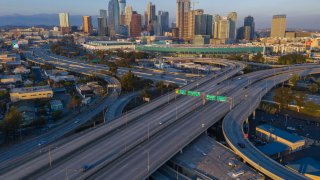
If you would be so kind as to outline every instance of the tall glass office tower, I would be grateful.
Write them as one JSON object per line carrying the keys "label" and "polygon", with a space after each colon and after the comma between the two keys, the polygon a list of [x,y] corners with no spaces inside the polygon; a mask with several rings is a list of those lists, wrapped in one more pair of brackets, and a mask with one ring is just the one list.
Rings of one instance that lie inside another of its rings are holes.
{"label": "tall glass office tower", "polygon": [[120,15],[120,9],[119,5],[118,0],[110,0],[108,6],[108,14],[109,12],[108,20],[109,36],[113,36],[119,33],[119,29]]}
{"label": "tall glass office tower", "polygon": [[125,11],[126,4],[126,0],[118,0],[119,4],[120,11],[120,15],[124,15]]}

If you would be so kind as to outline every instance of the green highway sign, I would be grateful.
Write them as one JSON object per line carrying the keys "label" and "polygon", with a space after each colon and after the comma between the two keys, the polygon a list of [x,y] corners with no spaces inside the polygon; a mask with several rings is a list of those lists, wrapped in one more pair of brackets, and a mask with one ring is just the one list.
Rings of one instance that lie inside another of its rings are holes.
{"label": "green highway sign", "polygon": [[206,95],[206,100],[212,101],[216,101],[217,97],[212,95]]}
{"label": "green highway sign", "polygon": [[217,101],[222,102],[226,102],[227,101],[227,97],[223,96],[218,96],[217,99]]}
{"label": "green highway sign", "polygon": [[192,91],[188,91],[188,95],[191,96],[197,97],[201,96],[201,93],[200,92]]}
{"label": "green highway sign", "polygon": [[183,95],[187,95],[187,91],[186,90],[176,89],[176,94]]}

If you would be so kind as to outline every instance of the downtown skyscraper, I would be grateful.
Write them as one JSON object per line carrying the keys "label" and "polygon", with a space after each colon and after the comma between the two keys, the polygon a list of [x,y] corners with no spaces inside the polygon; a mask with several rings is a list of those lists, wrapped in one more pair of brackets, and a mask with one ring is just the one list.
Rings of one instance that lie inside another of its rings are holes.
{"label": "downtown skyscraper", "polygon": [[60,31],[61,29],[62,34],[66,34],[70,33],[70,29],[69,18],[69,13],[59,13],[60,27]]}
{"label": "downtown skyscraper", "polygon": [[164,35],[164,32],[168,32],[169,30],[169,12],[164,11],[160,11],[158,12],[157,21],[157,26],[156,24],[157,32],[156,30],[157,34],[158,35],[162,35],[160,36]]}
{"label": "downtown skyscraper", "polygon": [[195,26],[194,24],[195,30],[194,29],[195,35],[209,35],[211,38],[212,34],[213,17],[212,15],[204,14],[198,14],[200,15],[195,15],[195,22],[194,20]]}
{"label": "downtown skyscraper", "polygon": [[107,11],[102,9],[100,11],[100,17],[98,17],[98,35],[101,36],[106,36],[108,34],[107,21]]}
{"label": "downtown skyscraper", "polygon": [[142,15],[137,13],[136,11],[133,11],[132,16],[130,28],[130,31],[131,37],[139,37],[141,36],[142,28]]}
{"label": "downtown skyscraper", "polygon": [[108,12],[109,14],[108,19],[108,23],[109,35],[110,37],[114,36],[119,33],[120,14],[120,10],[118,0],[110,0],[108,6]]}
{"label": "downtown skyscraper", "polygon": [[285,37],[286,27],[286,15],[274,15],[272,20],[271,35],[272,38],[283,38]]}
{"label": "downtown skyscraper", "polygon": [[92,21],[92,20],[91,16],[83,16],[83,32],[87,34],[91,34],[93,32]]}
{"label": "downtown skyscraper", "polygon": [[126,6],[126,0],[118,0],[119,4],[120,11],[120,15],[124,15]]}
{"label": "downtown skyscraper", "polygon": [[133,10],[132,6],[126,6],[125,11],[125,24],[127,27],[128,31],[128,35],[131,36],[131,25]]}
{"label": "downtown skyscraper", "polygon": [[177,0],[176,3],[176,25],[179,31],[179,38],[184,39],[186,39],[188,36],[188,13],[191,9],[191,4],[190,0]]}
{"label": "downtown skyscraper", "polygon": [[254,18],[252,16],[248,16],[244,18],[244,39],[249,40],[253,40],[255,35],[255,25]]}
{"label": "downtown skyscraper", "polygon": [[147,21],[146,20],[147,24],[147,26],[146,24],[147,30],[150,34],[150,35],[154,35],[155,31],[157,27],[156,26],[157,22],[156,11],[156,6],[149,1],[147,5],[147,17],[146,15]]}
{"label": "downtown skyscraper", "polygon": [[229,30],[230,31],[229,34],[229,39],[231,40],[235,40],[237,36],[237,14],[236,12],[233,12],[229,13],[227,17],[228,17],[230,23]]}
{"label": "downtown skyscraper", "polygon": [[255,35],[255,25],[254,18],[252,16],[248,16],[244,18],[244,26],[240,27],[237,32],[237,39],[240,40],[244,40],[242,39],[249,41],[254,39]]}

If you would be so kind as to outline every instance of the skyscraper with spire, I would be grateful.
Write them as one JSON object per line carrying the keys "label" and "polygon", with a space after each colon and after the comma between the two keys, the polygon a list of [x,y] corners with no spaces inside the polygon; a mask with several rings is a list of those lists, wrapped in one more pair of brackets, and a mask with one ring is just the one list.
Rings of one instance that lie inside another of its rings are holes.
{"label": "skyscraper with spire", "polygon": [[120,11],[120,15],[124,15],[126,6],[126,0],[118,0],[119,4]]}

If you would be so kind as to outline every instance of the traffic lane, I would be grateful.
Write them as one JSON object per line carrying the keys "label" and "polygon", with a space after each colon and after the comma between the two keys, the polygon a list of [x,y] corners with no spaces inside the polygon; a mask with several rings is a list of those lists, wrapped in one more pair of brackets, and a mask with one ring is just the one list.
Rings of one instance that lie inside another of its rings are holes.
{"label": "traffic lane", "polygon": [[[2,165],[0,166],[5,166],[7,162],[8,165],[12,161],[4,162],[18,156],[25,154],[32,153],[37,153],[35,154],[41,153],[40,147],[42,150],[43,147],[61,137],[67,133],[73,130],[90,119],[96,115],[95,111],[99,111],[100,109],[108,104],[112,103],[112,102],[117,99],[114,97],[114,99],[108,99],[99,107],[89,113],[83,113],[77,116],[80,120],[78,123],[74,123],[74,121],[69,122],[63,126],[58,127],[47,133],[41,136],[26,142],[18,145],[8,151],[1,153]],[[39,146],[40,141],[42,143],[41,146]]]}
{"label": "traffic lane", "polygon": [[[105,143],[99,143],[96,147],[92,147],[93,150],[88,150],[88,152],[83,152],[84,155],[79,155],[72,160],[72,164],[65,165],[63,169],[67,168],[80,169],[82,164],[90,164],[88,165],[95,164],[96,160],[105,156],[110,157],[117,152],[122,152],[124,144],[129,149],[139,143],[141,139],[145,137],[146,132],[143,132],[147,129],[150,129],[150,135],[153,135],[155,131],[156,133],[160,123],[158,122],[162,122],[160,126],[165,126],[163,125],[169,121],[164,119],[174,119],[176,115],[175,110],[171,108],[171,109],[162,110],[157,114],[151,116],[159,117],[150,122],[150,126],[147,128],[145,125],[143,128],[143,124],[130,127],[128,127],[128,133],[122,131],[120,134],[120,137],[115,135],[114,137],[108,138],[105,139]],[[63,176],[65,172],[61,171],[59,172],[53,172],[50,174],[43,176],[46,177],[52,177],[52,176],[56,177]],[[186,109],[190,108],[191,109],[185,113],[187,113],[193,109],[193,105],[188,107],[189,102],[184,102],[184,104],[178,104]],[[161,117],[163,111],[168,113],[165,116]],[[104,149],[109,154],[104,154],[106,153],[99,150]],[[116,139],[118,141],[113,143],[112,138]],[[143,133],[139,135],[135,132]],[[198,101],[198,104],[201,104],[201,101]],[[178,114],[183,117],[183,114]],[[121,138],[121,135],[126,136]],[[131,145],[130,142],[135,142]],[[233,87],[231,88],[236,88],[236,85]],[[134,131],[134,134],[130,133]],[[130,138],[128,141],[128,136]],[[58,167],[61,169],[61,166]]]}
{"label": "traffic lane", "polygon": [[[127,127],[130,129],[121,130],[118,131],[110,137],[106,137],[102,142],[93,146],[89,149],[85,151],[73,158],[69,161],[62,165],[61,165],[40,177],[38,178],[41,179],[47,177],[51,177],[55,178],[64,177],[65,174],[64,169],[68,168],[73,169],[80,169],[85,164],[90,165],[95,164],[98,160],[102,158],[107,157],[113,158],[113,155],[117,157],[117,156],[122,155],[116,152],[122,153],[126,147],[129,149],[139,143],[143,141],[149,130],[151,136],[160,126],[159,122],[165,119],[174,119],[175,115],[175,109],[171,109],[167,114],[163,114],[163,112],[160,112],[154,115],[159,118],[155,118],[148,124],[143,122]],[[56,154],[52,154],[53,159]],[[187,105],[186,103],[181,105],[183,106]],[[105,151],[101,151],[102,148]]]}
{"label": "traffic lane", "polygon": [[[163,161],[169,159],[176,152],[183,148],[183,145],[193,140],[192,139],[196,138],[195,134],[201,134],[204,130],[203,125],[204,123],[206,127],[216,122],[223,114],[228,112],[228,105],[223,103],[213,104],[210,106],[205,106],[201,111],[192,113],[191,115],[185,118],[172,126],[168,127],[153,137],[148,140],[145,144],[138,147],[133,150],[123,158],[120,159],[111,164],[98,173],[98,177],[94,177],[94,179],[105,179],[103,178],[112,179],[116,178],[121,179],[142,179],[149,175],[158,167],[163,164]],[[206,114],[211,111],[209,118],[205,118],[201,119],[201,116],[206,117],[202,114]],[[148,170],[148,153],[149,155],[149,173]],[[211,113],[213,112],[221,112],[219,113]],[[126,169],[125,174],[123,169]]]}
{"label": "traffic lane", "polygon": [[[223,110],[225,110],[225,114],[229,109],[229,107],[227,106],[230,106],[226,104],[222,104],[225,106],[221,109],[216,110],[218,109],[214,109],[218,106],[215,104],[212,105],[214,106],[209,108],[209,109],[214,111],[214,112],[218,111],[216,112],[223,112]],[[190,131],[186,130],[188,131],[186,132],[190,132]],[[221,118],[223,115],[222,113]],[[174,128],[177,129],[177,128],[178,127]],[[180,125],[179,127],[181,127]],[[186,129],[185,127],[184,129]],[[192,132],[193,132],[192,130],[191,133]],[[165,134],[167,134],[166,132]],[[161,137],[163,137],[162,135]]]}
{"label": "traffic lane", "polygon": [[[156,125],[158,125],[158,120],[156,121]],[[160,119],[164,119],[164,118],[160,117]],[[133,129],[137,129],[134,126]],[[102,157],[99,154],[98,157]],[[109,145],[106,145],[107,147],[109,147]],[[187,101],[186,104],[189,104]],[[181,105],[185,107],[185,105]],[[96,154],[96,153],[92,153],[92,154]],[[79,163],[75,163],[75,164],[79,164]],[[102,149],[105,149],[105,148],[102,148]],[[151,129],[151,131],[153,130]],[[199,103],[200,104],[200,102]],[[166,112],[168,112],[166,111]],[[233,87],[234,88],[234,87]],[[123,143],[122,143],[123,144]],[[101,148],[101,147],[100,148]]]}

